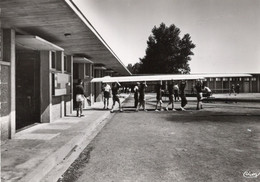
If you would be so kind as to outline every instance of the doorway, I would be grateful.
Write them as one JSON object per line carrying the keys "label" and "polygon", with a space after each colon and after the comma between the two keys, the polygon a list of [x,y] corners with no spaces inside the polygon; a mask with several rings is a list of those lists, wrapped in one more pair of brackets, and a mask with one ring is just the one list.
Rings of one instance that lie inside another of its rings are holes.
{"label": "doorway", "polygon": [[16,130],[17,130],[35,123],[40,122],[40,55],[38,51],[25,50],[21,51],[22,50],[16,52]]}

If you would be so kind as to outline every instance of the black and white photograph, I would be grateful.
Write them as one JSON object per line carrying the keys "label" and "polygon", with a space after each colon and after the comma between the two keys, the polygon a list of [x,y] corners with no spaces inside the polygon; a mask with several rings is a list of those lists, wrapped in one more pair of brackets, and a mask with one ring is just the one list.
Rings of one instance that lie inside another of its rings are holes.
{"label": "black and white photograph", "polygon": [[221,182],[260,182],[260,0],[0,0],[0,87],[1,159],[0,182]]}

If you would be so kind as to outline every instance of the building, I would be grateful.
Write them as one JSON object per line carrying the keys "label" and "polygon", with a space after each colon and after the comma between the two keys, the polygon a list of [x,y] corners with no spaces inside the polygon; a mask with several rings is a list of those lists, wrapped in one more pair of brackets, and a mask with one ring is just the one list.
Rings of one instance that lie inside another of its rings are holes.
{"label": "building", "polygon": [[91,84],[90,81],[93,77],[101,77],[107,75],[129,75],[131,74],[112,50],[90,23],[71,0],[4,0],[0,2],[0,73],[1,71],[0,79],[1,93],[0,97],[1,131],[1,140],[5,140],[13,137],[18,130],[34,123],[44,123],[52,122],[72,112],[73,108],[73,85],[77,84],[78,78],[84,80],[84,85],[86,93],[91,103],[100,100],[101,87],[100,83]]}
{"label": "building", "polygon": [[[204,84],[208,86],[212,91],[214,93],[229,93],[232,85],[237,86],[235,85],[239,84],[241,93],[260,93],[260,73],[256,74],[257,73],[221,73],[209,74],[211,73],[205,74],[194,74],[196,75],[200,75],[204,77],[205,77]],[[187,87],[187,92],[190,93],[192,89],[191,89],[194,84],[195,86],[195,81],[189,81]]]}

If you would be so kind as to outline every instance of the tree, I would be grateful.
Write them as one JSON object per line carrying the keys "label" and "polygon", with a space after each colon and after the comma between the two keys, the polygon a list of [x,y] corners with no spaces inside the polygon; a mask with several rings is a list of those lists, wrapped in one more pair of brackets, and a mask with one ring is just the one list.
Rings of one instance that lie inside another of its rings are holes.
{"label": "tree", "polygon": [[133,74],[138,74],[140,71],[140,63],[135,63],[134,65],[130,64],[127,65],[127,69]]}
{"label": "tree", "polygon": [[139,73],[155,73],[159,74],[166,73],[179,73],[186,74],[190,72],[189,62],[191,59],[190,55],[194,55],[192,51],[195,47],[195,44],[192,43],[191,38],[189,34],[185,34],[182,39],[179,34],[181,33],[180,29],[173,24],[168,27],[162,22],[158,28],[155,26],[152,30],[152,35],[149,36],[147,43],[146,55],[140,59],[139,67],[140,65]]}

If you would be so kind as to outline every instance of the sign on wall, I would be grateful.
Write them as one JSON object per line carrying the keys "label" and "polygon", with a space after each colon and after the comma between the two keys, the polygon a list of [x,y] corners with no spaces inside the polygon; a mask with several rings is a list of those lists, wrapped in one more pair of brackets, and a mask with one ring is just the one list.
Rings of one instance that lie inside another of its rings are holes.
{"label": "sign on wall", "polygon": [[71,76],[67,74],[59,73],[54,73],[54,84],[53,82],[54,91],[53,95],[56,96],[67,95],[71,94],[71,85],[70,78]]}

